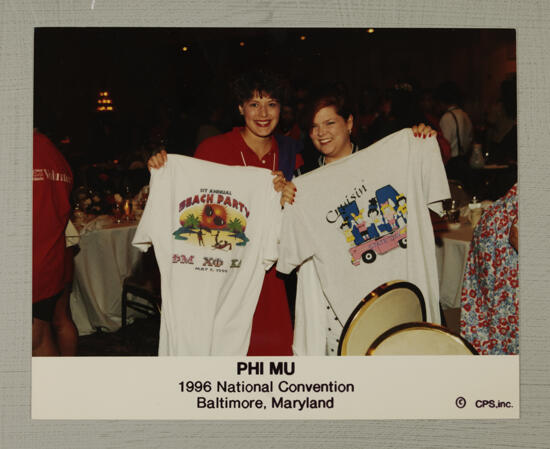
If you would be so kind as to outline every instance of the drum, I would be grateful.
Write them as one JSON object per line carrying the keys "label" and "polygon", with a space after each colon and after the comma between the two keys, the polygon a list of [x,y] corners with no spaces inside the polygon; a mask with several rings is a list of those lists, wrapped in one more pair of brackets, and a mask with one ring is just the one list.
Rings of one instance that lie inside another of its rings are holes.
{"label": "drum", "polygon": [[426,317],[425,303],[422,293],[413,283],[397,280],[380,286],[367,295],[358,305],[348,319],[343,329],[338,350],[338,355],[365,355],[372,342],[380,335],[389,329],[402,323],[424,321]]}
{"label": "drum", "polygon": [[462,337],[452,334],[447,328],[431,323],[405,323],[388,330],[377,338],[369,348],[366,355],[477,355],[478,353],[474,347]]}

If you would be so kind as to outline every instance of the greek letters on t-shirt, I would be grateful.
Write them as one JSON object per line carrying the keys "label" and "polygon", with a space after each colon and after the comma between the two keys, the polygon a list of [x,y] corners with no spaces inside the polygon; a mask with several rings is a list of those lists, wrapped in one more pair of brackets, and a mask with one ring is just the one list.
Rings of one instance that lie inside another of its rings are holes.
{"label": "greek letters on t-shirt", "polygon": [[[373,263],[378,255],[382,255],[398,247],[406,248],[407,242],[407,212],[406,197],[392,186],[388,184],[376,190],[374,196],[370,198],[367,205],[365,195],[359,202],[365,205],[368,209],[359,208],[356,197],[358,192],[362,194],[368,192],[363,184],[360,189],[355,188],[355,194],[346,195],[346,202],[337,208],[337,218],[342,219],[339,228],[350,245],[349,251],[352,257],[350,262],[355,266],[360,265],[361,258],[367,264]],[[327,221],[334,223],[339,220],[329,221],[327,213]],[[331,210],[329,214],[336,212]]]}
{"label": "greek letters on t-shirt", "polygon": [[172,263],[192,264],[194,264],[194,255],[189,256],[189,257],[183,254],[179,255],[177,254],[173,254],[172,261]]}
{"label": "greek letters on t-shirt", "polygon": [[[195,265],[195,255],[186,256],[185,254],[173,254],[172,259],[172,263]],[[220,258],[208,257],[203,257],[202,263],[202,267],[212,267],[219,268],[224,265],[224,260]],[[241,263],[240,259],[231,259],[231,264],[230,268],[239,268]],[[207,270],[207,268],[194,268],[203,271]],[[225,272],[228,270],[210,270],[213,271],[221,271]]]}

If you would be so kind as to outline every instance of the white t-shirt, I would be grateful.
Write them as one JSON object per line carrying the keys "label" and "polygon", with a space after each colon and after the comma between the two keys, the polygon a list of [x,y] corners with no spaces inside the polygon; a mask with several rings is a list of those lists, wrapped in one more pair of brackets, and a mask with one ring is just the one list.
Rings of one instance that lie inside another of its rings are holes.
{"label": "white t-shirt", "polygon": [[159,355],[247,355],[253,316],[266,271],[276,260],[281,217],[280,196],[274,190],[270,171],[262,168],[228,166],[172,154],[164,167],[151,172],[150,195],[132,244],[145,252],[152,242],[161,274],[162,309],[159,344]]}
{"label": "white t-shirt", "polygon": [[[324,298],[300,291],[307,287],[298,285],[294,350],[296,354],[313,354],[307,348],[314,348],[314,352],[327,345],[326,341],[316,342],[314,336],[319,334],[318,325],[302,315],[325,316],[325,336],[332,332],[332,321],[338,322],[339,331],[361,299],[383,283],[399,279],[411,282],[421,290],[426,302],[427,321],[440,323],[438,281],[433,230],[427,206],[442,215],[441,200],[450,197],[448,185],[436,138],[420,139],[414,138],[411,129],[406,129],[393,134],[366,149],[313,171],[294,180],[297,190],[294,205],[285,206],[277,267],[280,272],[287,273],[311,257],[315,266],[315,272],[309,268],[305,271],[307,276],[318,275]],[[314,333],[300,326],[315,326]],[[307,285],[313,285],[312,278],[307,278]],[[299,303],[304,297],[308,305]]]}
{"label": "white t-shirt", "polygon": [[295,356],[308,355],[322,355],[337,356],[339,341],[345,322],[341,323],[332,308],[330,302],[324,293],[312,258],[309,258],[300,265],[297,275],[297,282],[293,347],[293,352]]}
{"label": "white t-shirt", "polygon": [[[443,136],[449,141],[451,148],[451,157],[455,157],[463,154],[467,154],[471,148],[473,141],[473,125],[467,113],[458,107],[452,107],[443,114],[440,120],[440,126]],[[458,136],[460,140],[460,147],[463,153],[460,153],[459,149],[456,124],[458,123]],[[454,114],[456,121],[453,117]]]}

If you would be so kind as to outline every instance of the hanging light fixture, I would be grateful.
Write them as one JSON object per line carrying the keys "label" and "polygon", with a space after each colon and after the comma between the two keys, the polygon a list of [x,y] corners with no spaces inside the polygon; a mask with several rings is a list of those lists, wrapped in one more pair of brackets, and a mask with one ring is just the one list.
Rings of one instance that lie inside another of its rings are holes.
{"label": "hanging light fixture", "polygon": [[[109,96],[109,92],[107,91],[100,91],[99,93],[99,97],[97,101],[97,104],[96,111],[100,112],[109,111],[113,111],[114,109],[113,103],[110,97]],[[105,106],[105,105],[109,105],[110,106]]]}

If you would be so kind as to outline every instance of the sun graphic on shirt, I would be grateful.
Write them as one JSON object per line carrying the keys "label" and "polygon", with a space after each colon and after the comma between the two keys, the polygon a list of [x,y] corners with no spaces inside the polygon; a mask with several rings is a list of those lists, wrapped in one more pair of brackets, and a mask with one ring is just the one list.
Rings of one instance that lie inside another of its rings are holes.
{"label": "sun graphic on shirt", "polygon": [[225,207],[219,205],[213,204],[206,204],[202,211],[200,224],[204,227],[208,229],[224,229],[227,224],[227,213]]}
{"label": "sun graphic on shirt", "polygon": [[248,241],[245,232],[247,222],[244,216],[240,213],[232,208],[228,208],[222,205],[208,203],[210,204],[192,206],[184,210],[179,216],[180,228],[173,232],[175,239],[180,240],[184,240],[201,246],[228,251],[232,249],[236,246],[245,246]]}

